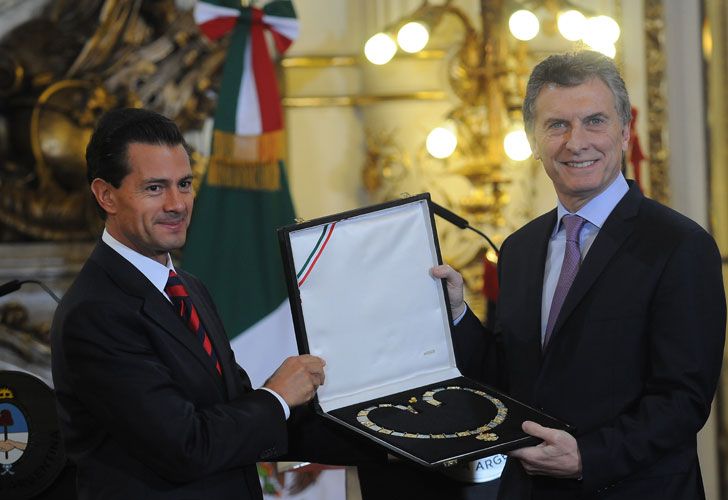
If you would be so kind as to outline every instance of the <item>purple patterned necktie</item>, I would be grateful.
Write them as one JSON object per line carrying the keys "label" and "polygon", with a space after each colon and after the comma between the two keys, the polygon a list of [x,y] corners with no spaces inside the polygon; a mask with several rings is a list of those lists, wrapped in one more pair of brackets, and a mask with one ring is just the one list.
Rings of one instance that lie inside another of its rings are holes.
{"label": "purple patterned necktie", "polygon": [[549,341],[557,318],[561,309],[566,296],[575,278],[579,268],[581,258],[579,240],[579,234],[586,220],[577,215],[567,215],[563,217],[562,222],[565,228],[566,236],[565,251],[561,270],[552,301],[543,342],[544,349]]}

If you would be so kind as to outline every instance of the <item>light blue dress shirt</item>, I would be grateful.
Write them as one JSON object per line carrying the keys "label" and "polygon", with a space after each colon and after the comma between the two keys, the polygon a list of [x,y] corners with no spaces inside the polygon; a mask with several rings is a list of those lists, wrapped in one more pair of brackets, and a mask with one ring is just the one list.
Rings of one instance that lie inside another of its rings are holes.
{"label": "light blue dress shirt", "polygon": [[[580,251],[582,262],[605,221],[618,203],[629,190],[629,187],[621,172],[614,181],[601,193],[591,200],[575,213],[587,221],[580,233]],[[557,200],[557,222],[549,241],[545,266],[541,310],[541,340],[543,341],[551,305],[561,270],[565,249],[565,231],[561,223],[562,217],[571,213]]]}

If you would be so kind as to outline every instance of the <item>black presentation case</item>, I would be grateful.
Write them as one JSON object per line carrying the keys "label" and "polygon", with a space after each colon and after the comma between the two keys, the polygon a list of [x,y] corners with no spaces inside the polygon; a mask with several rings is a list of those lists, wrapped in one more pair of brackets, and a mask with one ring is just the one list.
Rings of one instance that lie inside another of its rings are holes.
{"label": "black presentation case", "polygon": [[548,427],[570,430],[570,426],[489,387],[462,376],[456,367],[451,336],[452,319],[447,299],[445,283],[432,277],[429,270],[442,261],[428,193],[279,228],[278,234],[299,352],[317,355],[326,360],[326,383],[319,388],[314,404],[319,414],[369,438],[396,454],[427,467],[444,467],[536,444],[541,441],[522,432],[521,423],[530,419]]}

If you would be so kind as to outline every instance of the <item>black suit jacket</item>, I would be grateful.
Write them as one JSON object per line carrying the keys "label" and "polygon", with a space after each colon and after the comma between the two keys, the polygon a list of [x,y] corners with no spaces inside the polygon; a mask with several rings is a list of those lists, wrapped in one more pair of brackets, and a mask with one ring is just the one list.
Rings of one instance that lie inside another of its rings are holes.
{"label": "black suit jacket", "polygon": [[719,252],[711,236],[693,222],[674,211],[642,196],[634,184],[605,222],[585,258],[558,317],[550,342],[543,352],[540,346],[542,288],[548,242],[556,221],[556,210],[541,216],[511,235],[503,244],[499,261],[500,294],[495,334],[484,333],[472,315],[464,319],[455,332],[455,342],[467,375],[501,386],[515,397],[576,426],[576,435],[583,465],[582,481],[528,477],[517,460],[509,460],[501,480],[501,499],[677,499],[694,500],[704,497],[696,450],[696,434],[708,417],[721,366],[725,331],[725,304]]}
{"label": "black suit jacket", "polygon": [[59,306],[51,330],[53,377],[58,403],[60,424],[68,456],[77,464],[79,498],[259,499],[262,495],[254,462],[278,456],[288,450],[287,428],[282,407],[273,395],[263,390],[252,390],[246,373],[237,366],[222,325],[208,292],[196,278],[180,270],[179,274],[188,289],[220,361],[223,373],[220,377],[197,339],[189,330],[166,299],[131,263],[100,241]]}

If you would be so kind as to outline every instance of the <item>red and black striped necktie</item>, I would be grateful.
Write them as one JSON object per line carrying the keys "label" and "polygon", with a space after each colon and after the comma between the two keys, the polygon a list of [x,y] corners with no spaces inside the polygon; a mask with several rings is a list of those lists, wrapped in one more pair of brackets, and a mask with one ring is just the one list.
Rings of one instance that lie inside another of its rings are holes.
{"label": "red and black striped necktie", "polygon": [[214,351],[210,340],[200,319],[196,309],[187,291],[179,277],[173,270],[170,270],[168,279],[165,290],[177,312],[182,318],[191,331],[197,336],[205,351],[210,357],[214,364],[219,374],[221,375],[221,367]]}

